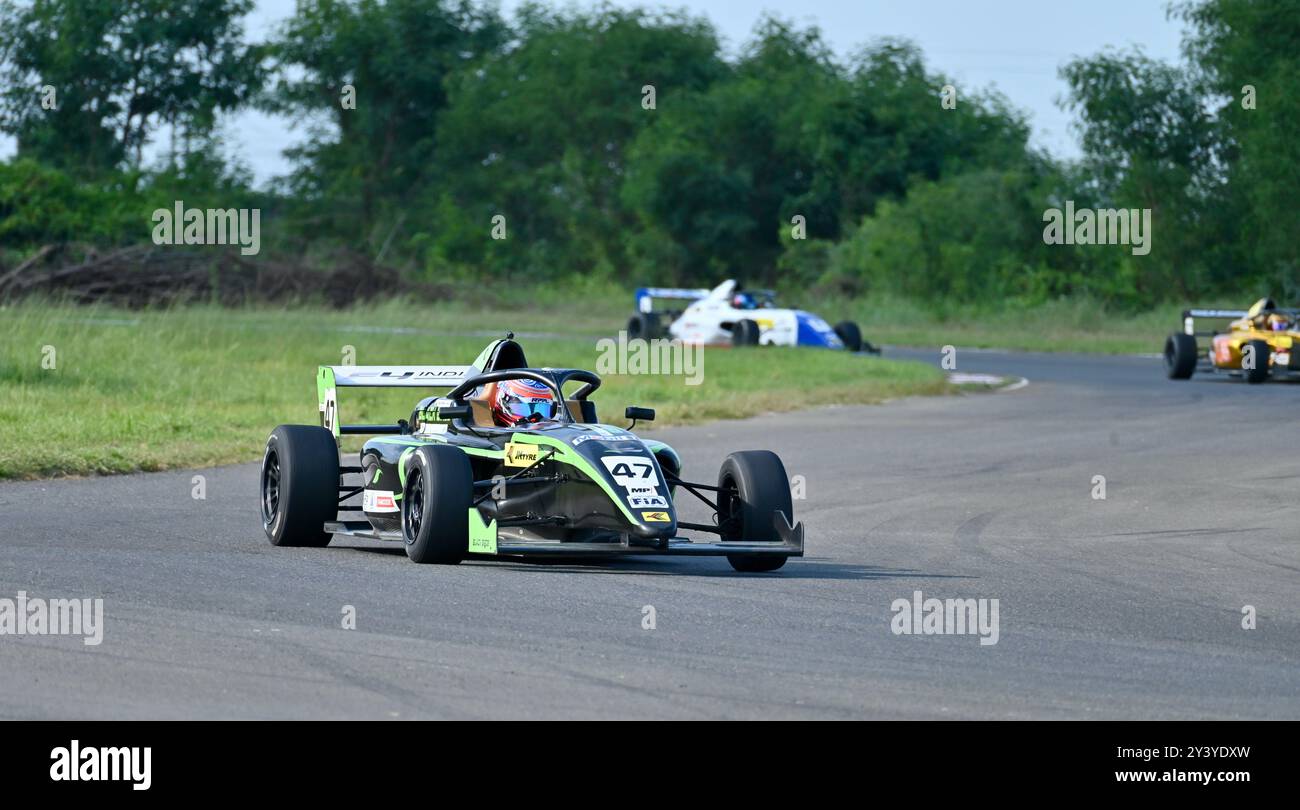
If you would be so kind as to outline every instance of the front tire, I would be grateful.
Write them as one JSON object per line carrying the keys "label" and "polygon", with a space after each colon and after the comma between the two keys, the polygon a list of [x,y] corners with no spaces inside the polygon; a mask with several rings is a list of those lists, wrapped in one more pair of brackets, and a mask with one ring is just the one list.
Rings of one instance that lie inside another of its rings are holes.
{"label": "front tire", "polygon": [[847,350],[855,353],[861,351],[863,347],[863,342],[860,330],[857,324],[851,321],[844,321],[834,325],[834,331],[844,345]]}
{"label": "front tire", "polygon": [[473,472],[467,456],[460,448],[444,445],[426,445],[418,448],[411,456],[408,464],[402,502],[402,534],[408,556],[415,563],[457,564],[467,554],[469,534],[468,512],[473,500]]}
{"label": "front tire", "polygon": [[265,534],[273,545],[291,547],[324,547],[331,541],[331,534],[325,532],[323,524],[336,519],[338,510],[339,464],[338,446],[331,431],[321,427],[297,425],[283,425],[276,428],[268,439],[260,474],[261,510]]}
{"label": "front tire", "polygon": [[1260,340],[1252,340],[1245,345],[1253,348],[1254,362],[1254,368],[1250,369],[1243,368],[1243,373],[1247,382],[1251,384],[1256,384],[1264,382],[1268,379],[1270,369],[1271,347],[1268,342]]}
{"label": "front tire", "polygon": [[1195,337],[1182,333],[1173,333],[1167,338],[1164,350],[1164,361],[1167,375],[1169,379],[1185,380],[1192,376],[1196,368],[1198,351]]}
{"label": "front tire", "polygon": [[[723,528],[721,541],[781,541],[775,522],[775,512],[780,509],[793,524],[792,499],[784,466],[776,454],[765,450],[732,452],[724,461],[719,472],[719,523]],[[788,558],[779,556],[735,554],[726,557],[735,570],[748,573],[773,571],[782,567]]]}

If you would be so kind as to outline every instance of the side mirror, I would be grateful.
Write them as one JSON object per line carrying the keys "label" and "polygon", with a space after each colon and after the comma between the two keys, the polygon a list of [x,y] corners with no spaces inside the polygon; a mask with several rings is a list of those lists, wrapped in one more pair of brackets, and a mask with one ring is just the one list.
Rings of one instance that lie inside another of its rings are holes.
{"label": "side mirror", "polygon": [[625,409],[625,417],[633,421],[634,425],[636,421],[654,421],[655,417],[655,409],[630,406]]}
{"label": "side mirror", "polygon": [[436,407],[435,411],[438,421],[449,421],[457,419],[467,419],[471,418],[472,412],[471,406],[463,404],[461,405],[452,405]]}

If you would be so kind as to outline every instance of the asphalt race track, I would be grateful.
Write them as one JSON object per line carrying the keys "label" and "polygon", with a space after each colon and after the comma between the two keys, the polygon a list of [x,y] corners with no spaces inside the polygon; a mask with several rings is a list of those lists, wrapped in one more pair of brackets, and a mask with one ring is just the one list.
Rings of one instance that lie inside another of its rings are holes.
{"label": "asphalt race track", "polygon": [[[1300,384],[1249,385],[1224,378],[1167,382],[1157,359],[958,352],[958,369],[1025,376],[1031,383],[1020,390],[827,409],[654,433],[683,451],[688,476],[711,481],[726,452],[771,447],[807,485],[795,507],[807,527],[809,555],[770,575],[736,575],[723,559],[628,560],[590,565],[471,561],[456,567],[416,566],[394,545],[340,539],[326,549],[276,549],[266,541],[257,518],[255,465],[206,470],[206,500],[192,499],[192,472],[0,485],[0,596],[102,597],[105,601],[104,643],[86,647],[78,637],[0,636],[0,717],[9,718],[800,718],[1300,718],[1300,458],[1292,443]],[[978,635],[895,635],[892,603],[923,597],[998,599],[998,643],[982,645]],[[887,354],[938,361],[938,353],[889,350]],[[356,630],[342,629],[343,606],[355,607]],[[1257,629],[1242,629],[1244,605],[1254,607]],[[655,629],[643,629],[643,607],[652,605]],[[1105,498],[1096,500],[1094,476],[1105,476]],[[687,505],[685,519],[704,521],[708,515]]]}

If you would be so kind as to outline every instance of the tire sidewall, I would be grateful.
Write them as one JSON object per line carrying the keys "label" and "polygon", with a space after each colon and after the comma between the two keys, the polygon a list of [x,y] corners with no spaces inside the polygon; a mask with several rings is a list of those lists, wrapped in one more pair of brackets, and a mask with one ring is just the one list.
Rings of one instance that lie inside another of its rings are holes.
{"label": "tire sidewall", "polygon": [[[407,463],[407,480],[403,490],[402,527],[403,540],[409,559],[419,563],[455,563],[464,558],[468,549],[468,510],[472,504],[473,480],[472,470],[463,451],[449,446],[422,446],[414,452]],[[411,494],[416,486],[420,487],[423,502],[419,530],[412,536],[409,525]]]}
{"label": "tire sidewall", "polygon": [[259,510],[268,539],[275,546],[323,546],[329,543],[331,536],[323,531],[324,523],[337,518],[339,465],[337,444],[329,431],[315,426],[283,425],[276,428],[268,439],[259,476],[259,489],[265,485],[266,467],[274,454],[279,466],[279,499],[275,515],[270,517],[265,509],[265,493],[259,490]]}
{"label": "tire sidewall", "polygon": [[722,539],[736,541],[777,541],[781,539],[775,527],[774,518],[775,510],[783,511],[788,519],[793,520],[792,500],[784,466],[776,454],[765,450],[736,452],[726,458],[719,471],[718,486],[725,489],[734,482],[740,522],[737,533]]}

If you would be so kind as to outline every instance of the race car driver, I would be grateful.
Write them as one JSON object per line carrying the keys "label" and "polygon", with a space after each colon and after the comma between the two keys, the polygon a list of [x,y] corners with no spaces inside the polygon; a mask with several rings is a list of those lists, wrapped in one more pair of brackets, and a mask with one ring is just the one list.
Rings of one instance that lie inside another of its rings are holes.
{"label": "race car driver", "polygon": [[555,420],[559,405],[552,390],[544,384],[528,379],[509,379],[496,384],[490,394],[492,418],[497,426],[511,428],[530,428]]}

